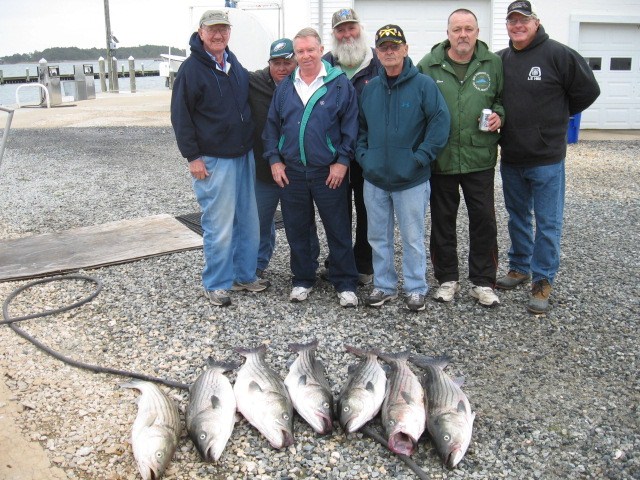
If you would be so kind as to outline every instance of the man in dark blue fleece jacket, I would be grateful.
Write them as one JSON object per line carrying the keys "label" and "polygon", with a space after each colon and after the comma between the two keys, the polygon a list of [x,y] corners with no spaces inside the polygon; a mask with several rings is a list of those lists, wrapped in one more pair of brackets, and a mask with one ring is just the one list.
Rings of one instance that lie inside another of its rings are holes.
{"label": "man in dark blue fleece jacket", "polygon": [[[503,104],[508,120],[501,130],[501,172],[505,203],[509,216],[508,226],[511,243],[508,273],[497,280],[497,288],[512,289],[532,277],[532,287],[527,309],[537,315],[547,311],[553,282],[560,265],[560,243],[563,220],[565,181],[565,162],[569,117],[588,108],[599,97],[600,89],[588,64],[577,52],[564,45],[549,38],[528,0],[512,2],[508,7],[506,24],[510,40],[509,47],[497,53],[502,57],[504,73]],[[535,215],[536,230],[534,239],[532,221]]]}
{"label": "man in dark blue fleece jacket", "polygon": [[180,153],[188,160],[194,191],[202,211],[203,240],[205,264],[202,275],[205,296],[216,306],[230,305],[229,290],[264,291],[269,285],[268,281],[256,278],[257,255],[259,239],[259,227],[254,187],[255,167],[252,149],[254,127],[248,102],[249,76],[247,71],[228,48],[231,26],[226,11],[208,10],[201,16],[199,29],[190,38],[191,56],[181,65],[175,80],[171,102],[171,119]]}

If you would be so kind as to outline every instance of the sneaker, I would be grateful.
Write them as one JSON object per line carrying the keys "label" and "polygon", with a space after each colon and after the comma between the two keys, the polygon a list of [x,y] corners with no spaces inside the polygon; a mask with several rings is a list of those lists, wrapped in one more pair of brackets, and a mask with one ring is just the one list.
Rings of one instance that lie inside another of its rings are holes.
{"label": "sneaker", "polygon": [[363,286],[370,285],[373,281],[373,274],[367,274],[359,273],[358,276],[358,281],[359,285]]}
{"label": "sneaker", "polygon": [[535,314],[542,314],[547,312],[549,308],[549,299],[552,287],[547,278],[533,283],[531,293],[527,307],[528,311]]}
{"label": "sneaker", "polygon": [[346,308],[349,307],[356,307],[358,304],[358,299],[354,291],[344,291],[338,293],[339,302],[341,306]]}
{"label": "sneaker", "polygon": [[386,294],[383,290],[376,288],[370,294],[365,300],[365,305],[372,307],[381,307],[385,302],[394,300],[397,298],[397,294]]}
{"label": "sneaker", "polygon": [[299,286],[293,288],[290,294],[289,300],[292,302],[302,302],[306,300],[313,289],[312,287],[307,288]]}
{"label": "sneaker", "polygon": [[496,288],[507,290],[510,290],[523,283],[530,279],[529,275],[518,272],[514,270],[509,270],[509,272],[504,276],[498,279],[496,283]]}
{"label": "sneaker", "polygon": [[231,300],[226,290],[219,290],[209,291],[205,290],[204,295],[213,305],[220,306],[227,306],[231,304]]}
{"label": "sneaker", "polygon": [[266,278],[265,277],[265,269],[256,268],[256,276],[260,279]]}
{"label": "sneaker", "polygon": [[437,291],[435,296],[435,300],[442,302],[449,302],[453,300],[456,293],[460,292],[460,285],[458,281],[448,281],[441,284]]}
{"label": "sneaker", "polygon": [[425,295],[417,293],[414,293],[407,295],[405,301],[407,306],[409,310],[416,311],[421,311],[425,309]]}
{"label": "sneaker", "polygon": [[234,282],[232,289],[234,291],[242,291],[244,290],[252,292],[260,292],[265,290],[271,285],[270,281],[263,279],[259,278],[254,281],[249,283]]}
{"label": "sneaker", "polygon": [[500,304],[499,298],[491,287],[477,286],[473,285],[469,292],[470,296],[478,300],[478,304],[479,303],[484,306],[489,307],[495,306]]}

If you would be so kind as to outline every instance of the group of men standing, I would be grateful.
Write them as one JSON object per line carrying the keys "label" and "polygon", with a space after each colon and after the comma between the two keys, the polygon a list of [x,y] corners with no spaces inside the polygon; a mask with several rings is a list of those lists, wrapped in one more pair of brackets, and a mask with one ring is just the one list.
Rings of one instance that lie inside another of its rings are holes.
{"label": "group of men standing", "polygon": [[[462,190],[469,217],[469,294],[487,308],[500,304],[494,288],[509,289],[533,279],[527,309],[535,314],[548,311],[551,286],[558,270],[564,199],[564,163],[568,117],[585,109],[599,96],[599,87],[582,56],[548,37],[527,0],[509,4],[506,20],[510,46],[494,55],[480,39],[477,18],[469,9],[456,9],[448,19],[446,40],[438,44],[415,66],[409,56],[409,46],[401,26],[390,24],[376,30],[374,49],[366,44],[364,29],[355,11],[347,7],[332,14],[333,50],[325,54],[319,34],[311,28],[302,29],[292,40],[280,39],[271,44],[269,66],[249,74],[228,48],[231,25],[225,11],[206,11],[190,41],[191,54],[178,71],[172,96],[171,117],[179,149],[189,163],[194,191],[201,207],[205,263],[202,276],[206,296],[214,305],[230,305],[229,290],[263,291],[271,284],[263,277],[275,245],[274,213],[280,201],[290,256],[292,279],[291,302],[305,301],[315,286],[320,252],[315,219],[317,211],[325,231],[329,250],[324,277],[334,285],[341,307],[358,306],[357,285],[374,284],[364,303],[377,308],[398,297],[399,281],[394,262],[394,234],[396,221],[402,242],[402,285],[407,309],[424,311],[428,292],[425,218],[431,202],[431,260],[439,286],[433,298],[450,303],[460,290],[457,250],[456,220]],[[494,174],[499,144],[501,148],[501,170],[511,243],[508,274],[497,279],[498,251],[494,196]],[[481,131],[477,126],[482,110],[491,110]],[[352,240],[352,197],[356,215],[355,244]]]}

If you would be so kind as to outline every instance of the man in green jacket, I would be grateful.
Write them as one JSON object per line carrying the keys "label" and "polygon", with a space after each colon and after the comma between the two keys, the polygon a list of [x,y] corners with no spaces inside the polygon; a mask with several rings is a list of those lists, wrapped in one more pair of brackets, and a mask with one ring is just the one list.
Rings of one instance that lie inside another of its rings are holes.
{"label": "man in green jacket", "polygon": [[[434,274],[440,285],[435,295],[437,301],[450,302],[460,290],[457,250],[456,222],[462,188],[469,218],[469,278],[472,284],[469,294],[484,306],[491,307],[500,304],[494,290],[498,260],[497,231],[494,204],[494,173],[497,157],[498,130],[504,122],[504,110],[502,104],[503,75],[501,59],[488,50],[487,44],[478,40],[479,29],[476,16],[468,9],[457,9],[449,16],[447,30],[448,39],[436,45],[418,64],[418,69],[433,78],[445,99],[451,115],[451,124],[448,144],[438,155],[431,179],[431,236],[430,245]],[[488,118],[488,131],[479,130],[479,121],[484,108],[493,111]]]}

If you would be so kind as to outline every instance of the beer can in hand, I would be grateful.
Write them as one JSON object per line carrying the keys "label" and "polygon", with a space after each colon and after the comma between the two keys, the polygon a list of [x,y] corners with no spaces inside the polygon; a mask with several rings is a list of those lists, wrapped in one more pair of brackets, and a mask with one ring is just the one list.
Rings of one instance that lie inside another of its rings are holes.
{"label": "beer can in hand", "polygon": [[489,117],[492,113],[492,110],[488,109],[483,109],[481,113],[480,119],[479,122],[479,130],[484,131],[489,131]]}

